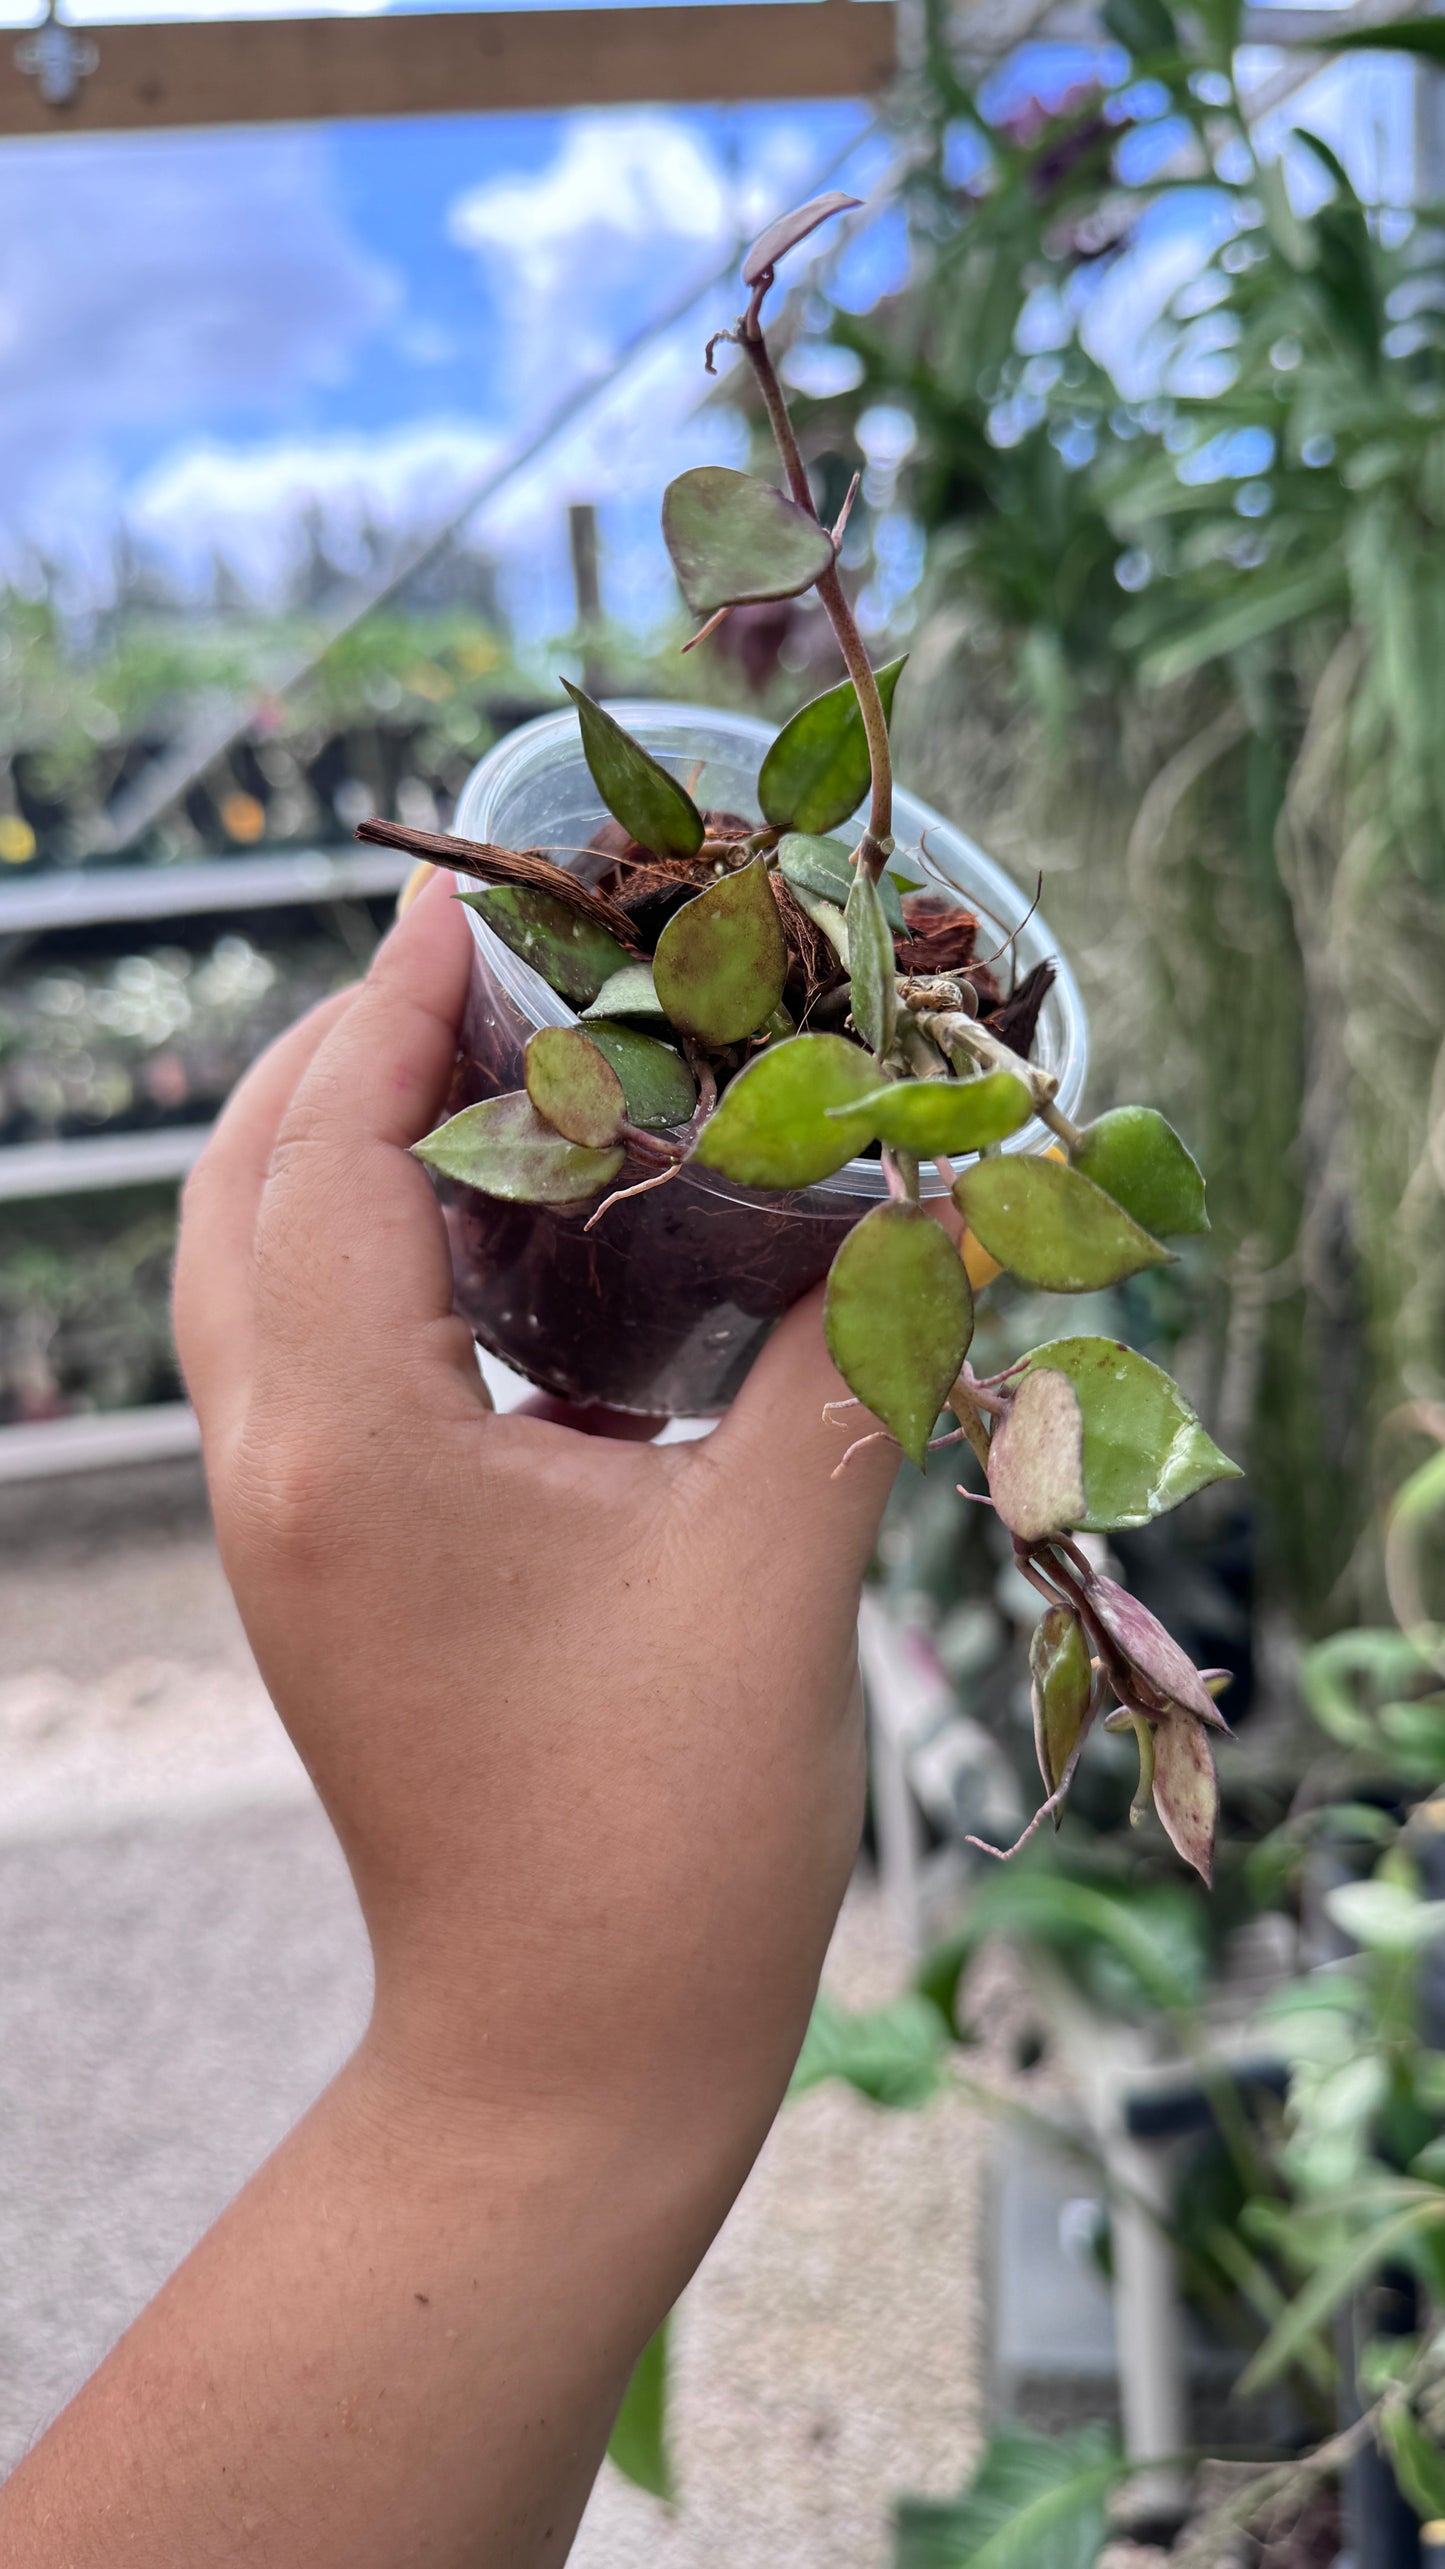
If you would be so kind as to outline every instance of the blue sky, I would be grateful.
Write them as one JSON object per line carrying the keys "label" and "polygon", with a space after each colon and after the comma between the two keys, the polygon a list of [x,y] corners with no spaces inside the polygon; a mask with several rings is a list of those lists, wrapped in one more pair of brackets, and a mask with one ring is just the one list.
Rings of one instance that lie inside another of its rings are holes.
{"label": "blue sky", "polygon": [[[116,527],[124,520],[200,581],[219,551],[259,588],[281,581],[305,510],[318,511],[341,558],[363,520],[424,530],[507,453],[570,384],[601,372],[627,332],[714,277],[770,215],[824,183],[870,188],[885,174],[890,150],[858,105],[597,111],[0,144],[0,573],[34,545],[61,559],[79,589],[103,584]],[[568,622],[563,507],[574,496],[600,500],[618,610],[647,623],[672,598],[654,527],[661,483],[688,461],[738,459],[737,432],[715,408],[699,418],[701,340],[738,308],[732,286],[716,288],[596,412],[477,522],[504,558],[507,599],[524,629],[542,633]],[[1205,206],[1183,195],[1156,228],[1149,279],[1116,270],[1103,322],[1123,348],[1145,348],[1139,312],[1181,282],[1197,257]],[[860,307],[901,277],[901,226],[887,215],[844,256],[843,296]],[[1348,124],[1359,141],[1371,69],[1353,69]],[[1055,86],[1089,67],[1083,49],[1051,48]],[[1035,58],[1011,76],[1021,94],[1041,69]]]}

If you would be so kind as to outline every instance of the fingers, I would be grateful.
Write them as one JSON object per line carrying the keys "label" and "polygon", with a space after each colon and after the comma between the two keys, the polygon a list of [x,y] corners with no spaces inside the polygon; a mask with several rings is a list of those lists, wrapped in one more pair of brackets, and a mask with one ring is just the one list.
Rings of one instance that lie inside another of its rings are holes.
{"label": "fingers", "polygon": [[[278,1367],[354,1378],[364,1369],[394,1370],[401,1345],[451,1313],[451,1278],[445,1231],[429,1180],[408,1150],[438,1119],[446,1104],[472,948],[467,925],[444,876],[434,876],[389,934],[352,1003],[313,1056],[281,1120],[257,1224],[257,1325]],[[462,1350],[466,1333],[450,1332]]]}
{"label": "fingers", "polygon": [[174,1327],[183,1376],[204,1425],[223,1402],[227,1385],[240,1397],[248,1370],[252,1311],[254,1238],[259,1204],[278,1127],[313,1056],[355,996],[349,988],[319,1004],[268,1048],[241,1080],[224,1109],[185,1190],[173,1289]]}
{"label": "fingers", "polygon": [[790,1549],[798,1542],[856,1576],[866,1563],[901,1458],[897,1445],[887,1435],[857,1451],[837,1479],[832,1478],[852,1442],[868,1435],[878,1422],[854,1403],[838,1417],[824,1417],[826,1403],[850,1401],[848,1391],[827,1353],[822,1326],[823,1292],[820,1287],[792,1309],[769,1340],[726,1418],[698,1452],[721,1469],[745,1508],[756,1511],[774,1541]]}

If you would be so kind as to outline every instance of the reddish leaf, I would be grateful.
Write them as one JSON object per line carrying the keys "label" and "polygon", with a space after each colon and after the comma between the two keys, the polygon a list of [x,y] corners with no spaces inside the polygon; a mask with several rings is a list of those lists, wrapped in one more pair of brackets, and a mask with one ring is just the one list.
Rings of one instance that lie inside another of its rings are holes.
{"label": "reddish leaf", "polygon": [[1146,1681],[1142,1694],[1145,1710],[1179,1707],[1192,1713],[1209,1726],[1227,1733],[1229,1727],[1215,1706],[1197,1669],[1165,1628],[1139,1601],[1111,1580],[1095,1575],[1088,1579],[1086,1601],[1102,1627],[1133,1669]]}
{"label": "reddish leaf", "polygon": [[1041,1369],[1023,1376],[1005,1417],[991,1437],[988,1459],[989,1488],[997,1511],[1016,1538],[1029,1543],[1073,1528],[1085,1514],[1082,1413],[1074,1389],[1062,1373]]}
{"label": "reddish leaf", "polygon": [[1209,1741],[1200,1723],[1178,1712],[1159,1723],[1155,1729],[1153,1792],[1155,1807],[1162,1824],[1181,1857],[1197,1871],[1207,1885],[1211,1882],[1215,1831],[1218,1807],[1218,1786]]}
{"label": "reddish leaf", "polygon": [[742,270],[743,280],[750,287],[757,285],[784,255],[833,215],[859,206],[862,201],[843,192],[834,191],[818,197],[779,217],[763,231],[747,253]]}

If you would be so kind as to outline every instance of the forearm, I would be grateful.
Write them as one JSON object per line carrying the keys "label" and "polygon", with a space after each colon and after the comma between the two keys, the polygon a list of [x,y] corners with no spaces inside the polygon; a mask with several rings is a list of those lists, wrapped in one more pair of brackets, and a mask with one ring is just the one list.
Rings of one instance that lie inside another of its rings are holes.
{"label": "forearm", "polygon": [[566,2557],[631,2362],[695,2262],[737,2179],[731,2171],[687,2176],[648,2163],[647,2135],[493,2118],[461,2123],[375,2069],[364,2049],[198,2247],[0,2494],[0,2555],[16,2569],[224,2569],[244,2560],[273,2569],[527,2569]]}

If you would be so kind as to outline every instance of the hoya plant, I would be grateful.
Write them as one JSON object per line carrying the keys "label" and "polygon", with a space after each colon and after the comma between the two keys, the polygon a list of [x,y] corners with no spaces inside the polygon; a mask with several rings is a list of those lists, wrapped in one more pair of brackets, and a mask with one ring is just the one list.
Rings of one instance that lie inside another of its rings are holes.
{"label": "hoya plant", "polygon": [[[1031,1660],[1043,1802],[1032,1824],[1059,1816],[1091,1726],[1132,1727],[1142,1764],[1138,1810],[1152,1803],[1181,1856],[1209,1876],[1218,1800],[1209,1734],[1224,1729],[1211,1684],[1154,1618],[1098,1568],[1076,1537],[1138,1526],[1233,1470],[1169,1377],[1129,1347],[1096,1335],[1060,1335],[993,1376],[970,1366],[975,1290],[1003,1270],[1034,1292],[1091,1293],[1170,1260],[1169,1238],[1208,1229],[1201,1175],[1185,1145],[1153,1108],[1126,1105],[1081,1128],[1057,1104],[1057,1077],[1031,1058],[1047,963],[1004,992],[967,909],[896,864],[888,719],[903,662],[871,667],[837,567],[852,491],[835,526],[821,523],[760,319],[779,259],[855,200],[834,193],[777,220],[745,258],[746,310],[727,333],[751,369],[778,447],[786,488],[716,465],[683,472],[665,491],[662,528],[684,598],[703,622],[689,650],[739,605],[817,593],[842,653],[845,677],[789,720],[763,756],[755,789],[761,820],[700,807],[684,784],[582,689],[569,685],[588,769],[609,817],[586,850],[588,881],[546,851],[471,844],[370,821],[359,834],[409,846],[481,881],[469,902],[578,1014],[532,1034],[521,1088],[464,1107],[417,1147],[438,1176],[492,1197],[598,1223],[621,1197],[666,1184],[692,1164],[747,1190],[804,1190],[868,1153],[880,1159],[887,1193],[841,1240],[826,1284],[826,1339],[852,1400],[874,1422],[846,1448],[887,1435],[921,1468],[939,1447],[971,1446],[1024,1573],[1044,1602]],[[1049,1130],[1043,1152],[1001,1148],[1036,1118]]]}

